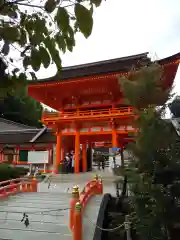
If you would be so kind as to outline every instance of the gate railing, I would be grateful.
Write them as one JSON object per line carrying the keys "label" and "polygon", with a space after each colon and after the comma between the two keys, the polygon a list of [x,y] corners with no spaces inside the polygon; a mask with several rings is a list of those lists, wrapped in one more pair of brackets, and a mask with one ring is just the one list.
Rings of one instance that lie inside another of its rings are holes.
{"label": "gate railing", "polygon": [[124,116],[134,115],[134,109],[131,107],[121,107],[117,108],[103,109],[85,110],[80,110],[72,112],[66,111],[68,112],[44,112],[42,116],[42,119],[46,121],[57,120],[63,120],[83,118],[87,118],[91,117],[93,118],[107,116],[121,116],[126,115]]}
{"label": "gate railing", "polygon": [[91,181],[87,183],[85,187],[81,193],[79,191],[79,187],[74,185],[72,193],[72,198],[70,204],[70,217],[69,226],[73,234],[73,240],[82,240],[82,221],[83,211],[86,206],[88,203],[89,199],[93,196],[98,195],[103,193],[103,188],[102,179],[101,179],[96,175],[94,179]]}
{"label": "gate railing", "polygon": [[16,178],[18,179],[14,179],[0,182],[0,199],[8,197],[8,196],[16,194],[22,192],[37,192],[37,181],[36,179],[24,178]]}

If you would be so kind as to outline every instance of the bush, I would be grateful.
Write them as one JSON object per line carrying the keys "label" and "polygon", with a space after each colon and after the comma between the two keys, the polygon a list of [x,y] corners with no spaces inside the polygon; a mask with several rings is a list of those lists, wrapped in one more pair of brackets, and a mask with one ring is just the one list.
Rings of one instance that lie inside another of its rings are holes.
{"label": "bush", "polygon": [[26,175],[29,170],[22,167],[15,167],[11,166],[8,164],[0,164],[0,181],[4,181],[17,178],[21,177],[25,175]]}

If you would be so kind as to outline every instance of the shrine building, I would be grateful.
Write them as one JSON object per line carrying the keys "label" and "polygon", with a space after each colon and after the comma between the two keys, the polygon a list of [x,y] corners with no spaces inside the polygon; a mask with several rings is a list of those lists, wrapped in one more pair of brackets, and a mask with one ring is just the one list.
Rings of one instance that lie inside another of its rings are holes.
{"label": "shrine building", "polygon": [[[28,93],[31,97],[57,111],[55,112],[44,112],[42,118],[42,122],[47,126],[53,130],[56,137],[56,154],[54,166],[57,173],[60,164],[64,157],[64,153],[73,149],[75,150],[75,173],[79,173],[81,166],[84,173],[87,171],[87,146],[91,146],[96,142],[110,142],[112,147],[119,147],[123,150],[123,145],[132,140],[131,135],[137,131],[133,126],[135,114],[132,107],[124,104],[121,90],[116,76],[127,75],[133,68],[137,69],[144,65],[148,65],[152,63],[151,59],[148,57],[148,53],[143,53],[137,55],[109,60],[63,68],[61,72],[50,78],[30,82],[28,88]],[[180,53],[169,57],[156,61],[163,68],[163,90],[169,89],[172,85],[179,65]],[[82,147],[82,161],[80,161],[80,144]]]}

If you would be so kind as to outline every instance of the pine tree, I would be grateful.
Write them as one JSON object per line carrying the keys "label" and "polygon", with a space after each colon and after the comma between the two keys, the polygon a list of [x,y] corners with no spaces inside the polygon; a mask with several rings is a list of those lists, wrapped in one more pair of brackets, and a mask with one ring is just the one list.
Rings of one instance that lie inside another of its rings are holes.
{"label": "pine tree", "polygon": [[173,232],[180,222],[179,208],[178,203],[180,195],[180,149],[177,145],[178,137],[172,125],[169,121],[163,119],[166,105],[162,103],[167,101],[171,96],[171,88],[164,92],[161,87],[163,79],[161,70],[159,66],[155,65],[144,67],[138,71],[133,71],[130,75],[125,78],[119,78],[119,82],[123,93],[127,103],[136,108],[137,117],[134,122],[137,129],[137,133],[135,137],[135,142],[129,145],[128,148],[132,153],[134,157],[125,172],[128,177],[129,190],[131,194],[130,203],[132,210],[131,215],[133,225],[138,235],[139,239],[144,240],[157,240],[174,239]]}

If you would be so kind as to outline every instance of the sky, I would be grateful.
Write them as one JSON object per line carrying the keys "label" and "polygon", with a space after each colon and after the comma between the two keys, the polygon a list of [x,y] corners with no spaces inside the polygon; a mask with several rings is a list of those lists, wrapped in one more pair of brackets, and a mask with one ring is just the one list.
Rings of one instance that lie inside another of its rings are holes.
{"label": "sky", "polygon": [[[77,34],[76,39],[76,46],[72,53],[68,52],[62,56],[62,60],[63,66],[69,66],[86,63],[116,58],[145,52],[149,52],[153,60],[160,59],[174,54],[180,52],[180,0],[106,0],[102,0],[103,4],[98,8],[96,10],[94,14],[94,25],[92,35],[86,40],[81,34]],[[55,67],[52,67],[47,70],[42,69],[38,74],[38,78],[46,78],[55,75],[56,71]],[[180,95],[180,67],[175,80],[175,85],[174,92],[179,93]]]}

